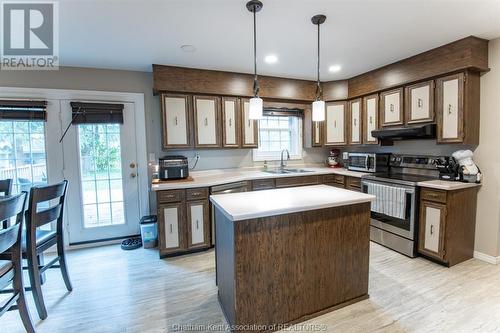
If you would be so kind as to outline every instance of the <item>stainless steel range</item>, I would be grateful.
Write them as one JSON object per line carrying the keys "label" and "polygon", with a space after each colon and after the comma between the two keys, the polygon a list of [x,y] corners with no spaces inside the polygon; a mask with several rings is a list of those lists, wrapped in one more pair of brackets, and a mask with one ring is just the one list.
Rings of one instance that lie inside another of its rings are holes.
{"label": "stainless steel range", "polygon": [[370,234],[371,240],[411,257],[415,257],[417,246],[419,189],[417,182],[439,178],[439,173],[436,167],[436,160],[440,157],[430,156],[402,155],[391,155],[389,172],[371,174],[362,177],[362,186],[363,192],[375,195],[376,199],[372,204]]}

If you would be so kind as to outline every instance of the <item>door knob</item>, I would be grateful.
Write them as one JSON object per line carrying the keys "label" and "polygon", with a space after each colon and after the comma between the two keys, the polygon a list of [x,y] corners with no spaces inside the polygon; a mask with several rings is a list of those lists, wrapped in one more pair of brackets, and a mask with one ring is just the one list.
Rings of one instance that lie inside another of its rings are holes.
{"label": "door knob", "polygon": [[129,168],[135,168],[136,166],[137,165],[133,162],[132,163],[131,162],[129,166],[131,167]]}
{"label": "door knob", "polygon": [[130,176],[132,178],[134,178],[138,175],[135,173],[131,173]]}

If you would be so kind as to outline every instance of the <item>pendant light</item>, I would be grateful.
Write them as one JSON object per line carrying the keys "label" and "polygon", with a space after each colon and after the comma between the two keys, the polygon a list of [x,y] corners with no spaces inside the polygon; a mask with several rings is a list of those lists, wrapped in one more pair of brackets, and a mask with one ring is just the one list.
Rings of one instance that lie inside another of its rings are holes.
{"label": "pendant light", "polygon": [[254,77],[253,90],[254,96],[250,99],[249,108],[249,119],[258,119],[262,118],[263,114],[263,100],[259,96],[259,88],[257,72],[257,64],[256,41],[256,13],[262,9],[263,5],[261,1],[257,0],[252,0],[246,3],[246,7],[249,11],[253,13],[253,20],[254,54]]}
{"label": "pendant light", "polygon": [[323,15],[316,15],[311,18],[313,24],[317,25],[317,79],[316,96],[316,100],[312,104],[312,121],[325,121],[325,103],[322,99],[322,90],[320,80],[320,25],[325,22],[327,16]]}

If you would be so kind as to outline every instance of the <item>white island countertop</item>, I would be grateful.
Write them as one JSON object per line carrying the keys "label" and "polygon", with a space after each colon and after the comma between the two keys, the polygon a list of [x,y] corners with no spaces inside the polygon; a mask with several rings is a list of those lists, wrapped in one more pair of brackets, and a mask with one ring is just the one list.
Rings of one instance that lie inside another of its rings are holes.
{"label": "white island countertop", "polygon": [[303,176],[335,174],[359,178],[369,173],[363,172],[351,171],[344,168],[312,167],[291,165],[287,168],[302,168],[310,172],[279,174],[266,172],[261,169],[251,168],[246,168],[224,169],[215,170],[195,171],[189,173],[192,177],[194,181],[176,181],[174,180],[166,182],[152,184],[152,190],[155,191],[191,188],[202,187],[208,187],[235,182],[271,178],[281,178]]}
{"label": "white island countertop", "polygon": [[249,192],[214,195],[210,196],[211,202],[229,219],[233,221],[237,221],[271,216],[336,207],[355,204],[370,202],[374,200],[375,196],[325,185],[315,185],[311,186],[296,187]]}

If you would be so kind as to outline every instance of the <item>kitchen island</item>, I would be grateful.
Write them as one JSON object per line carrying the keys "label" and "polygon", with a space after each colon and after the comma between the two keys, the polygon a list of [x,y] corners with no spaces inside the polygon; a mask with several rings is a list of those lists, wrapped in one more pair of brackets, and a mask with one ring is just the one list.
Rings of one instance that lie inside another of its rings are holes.
{"label": "kitchen island", "polygon": [[219,301],[228,322],[236,331],[272,331],[280,329],[280,325],[299,322],[367,298],[368,292],[370,203],[374,196],[324,185],[309,186],[241,193],[214,195],[210,197],[215,209],[216,231],[216,273]]}

